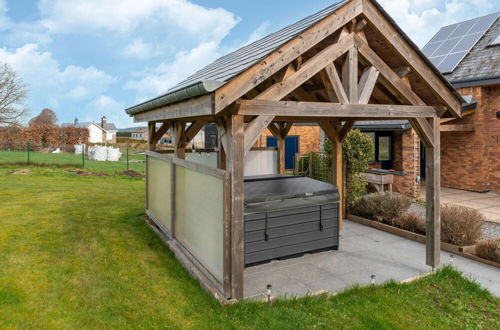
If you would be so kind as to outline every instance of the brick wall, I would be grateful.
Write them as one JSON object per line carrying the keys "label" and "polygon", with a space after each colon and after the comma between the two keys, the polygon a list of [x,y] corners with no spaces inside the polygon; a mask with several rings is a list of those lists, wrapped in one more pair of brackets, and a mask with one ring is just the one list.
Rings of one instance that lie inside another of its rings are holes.
{"label": "brick wall", "polygon": [[[303,126],[293,125],[288,135],[291,136],[299,136],[299,153],[301,156],[308,153],[313,152],[321,152],[320,143],[320,128],[318,125],[310,126]],[[261,147],[267,146],[266,142],[267,140],[267,136],[273,136],[269,130],[266,130],[256,143],[256,146]]]}
{"label": "brick wall", "polygon": [[475,191],[500,191],[500,119],[496,119],[496,111],[500,111],[500,86],[493,87],[474,87],[458,89],[462,95],[473,95],[474,100],[478,101],[478,106],[473,114],[450,122],[450,124],[472,124],[477,127],[474,132],[441,132],[442,168],[442,186]]}
{"label": "brick wall", "polygon": [[410,129],[403,131],[394,131],[393,152],[393,158],[394,170],[404,172],[404,176],[394,175],[394,181],[393,190],[413,198],[419,197],[419,185],[417,178],[420,174],[420,140],[414,129]]}

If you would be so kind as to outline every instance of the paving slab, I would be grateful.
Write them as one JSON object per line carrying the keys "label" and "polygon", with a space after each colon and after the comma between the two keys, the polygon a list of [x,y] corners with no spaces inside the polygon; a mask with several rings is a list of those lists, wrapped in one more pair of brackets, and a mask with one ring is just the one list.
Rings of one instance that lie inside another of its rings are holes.
{"label": "paving slab", "polygon": [[[341,234],[339,251],[326,251],[283,260],[276,260],[269,263],[248,267],[245,271],[245,297],[249,299],[264,299],[267,284],[272,284],[272,295],[284,297],[301,296],[323,290],[331,292],[339,292],[357,284],[362,285],[367,285],[371,283],[371,276],[375,274],[375,282],[379,284],[391,279],[401,281],[431,271],[431,268],[425,265],[425,245],[370,227],[344,220],[344,228]],[[458,256],[451,257],[450,253],[442,252],[441,256],[442,264],[451,264],[457,269],[478,282],[494,294],[500,297],[500,272],[497,268]]]}

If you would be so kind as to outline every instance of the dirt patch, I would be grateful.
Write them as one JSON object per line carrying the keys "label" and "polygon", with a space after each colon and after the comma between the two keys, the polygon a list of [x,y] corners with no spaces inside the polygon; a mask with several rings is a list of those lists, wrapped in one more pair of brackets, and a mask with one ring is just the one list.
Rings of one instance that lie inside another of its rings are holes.
{"label": "dirt patch", "polygon": [[96,176],[100,177],[105,176],[109,176],[109,174],[97,172],[87,172],[80,170],[76,170],[72,171],[69,171],[78,175],[85,176]]}
{"label": "dirt patch", "polygon": [[143,178],[146,176],[142,174],[133,170],[126,170],[128,171],[119,172],[116,174],[130,177],[139,178]]}
{"label": "dirt patch", "polygon": [[18,175],[27,175],[31,172],[30,169],[22,169],[18,170],[9,172],[9,174]]}

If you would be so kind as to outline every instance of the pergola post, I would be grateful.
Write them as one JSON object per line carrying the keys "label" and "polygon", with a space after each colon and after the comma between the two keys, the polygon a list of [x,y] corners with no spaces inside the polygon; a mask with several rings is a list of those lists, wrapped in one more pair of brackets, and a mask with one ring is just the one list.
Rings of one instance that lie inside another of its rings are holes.
{"label": "pergola post", "polygon": [[426,220],[426,264],[434,268],[440,264],[440,248],[441,242],[440,238],[441,220],[440,197],[441,192],[440,185],[440,117],[435,117],[428,120],[432,128],[434,145],[425,145],[426,159]]}
{"label": "pergola post", "polygon": [[229,115],[226,120],[226,142],[227,146],[226,155],[226,170],[230,173],[231,183],[231,256],[230,260],[231,268],[231,298],[239,300],[244,299],[244,270],[245,266],[244,259],[244,165],[245,143],[245,133],[244,116],[238,115]]}
{"label": "pergola post", "polygon": [[277,136],[278,156],[278,170],[278,174],[285,174],[285,137],[279,136],[278,138]]}
{"label": "pergola post", "polygon": [[293,124],[293,123],[289,122],[287,123],[281,122],[277,123],[272,123],[267,127],[273,135],[277,140],[278,153],[277,160],[277,174],[285,174],[286,169],[285,168],[285,140]]}

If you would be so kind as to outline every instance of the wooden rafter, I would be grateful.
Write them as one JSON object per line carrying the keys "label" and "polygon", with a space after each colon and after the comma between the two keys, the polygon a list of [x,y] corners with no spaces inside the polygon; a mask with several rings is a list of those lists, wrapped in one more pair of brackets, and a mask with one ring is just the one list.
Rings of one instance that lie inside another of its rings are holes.
{"label": "wooden rafter", "polygon": [[360,15],[362,11],[362,0],[354,0],[349,4],[338,9],[335,14],[328,17],[322,20],[293,39],[288,42],[258,63],[243,72],[216,91],[215,100],[215,113],[220,112],[250,90],[305,53],[320,42],[334,33],[345,25],[349,21]]}
{"label": "wooden rafter", "polygon": [[342,83],[350,104],[358,103],[358,50],[353,47],[348,50],[346,59],[342,67]]}
{"label": "wooden rafter", "polygon": [[379,75],[379,71],[372,66],[365,68],[361,76],[359,84],[359,91],[358,104],[368,104]]}
{"label": "wooden rafter", "polygon": [[453,93],[429,66],[419,54],[405,41],[403,37],[395,28],[380,12],[370,0],[363,0],[363,13],[373,28],[378,30],[379,34],[383,36],[392,47],[401,54],[401,56],[409,65],[435,93],[436,97],[446,104],[450,105],[450,109],[454,116],[460,117],[461,103]]}

